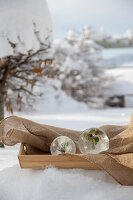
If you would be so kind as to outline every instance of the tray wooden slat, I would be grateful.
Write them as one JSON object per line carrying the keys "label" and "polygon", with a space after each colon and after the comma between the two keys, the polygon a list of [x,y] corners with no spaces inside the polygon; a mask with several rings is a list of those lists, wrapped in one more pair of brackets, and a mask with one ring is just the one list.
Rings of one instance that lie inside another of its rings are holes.
{"label": "tray wooden slat", "polygon": [[75,155],[26,155],[24,148],[24,144],[21,144],[20,149],[18,156],[19,161],[21,168],[26,168],[39,169],[43,169],[49,166],[53,166],[57,168],[62,168],[67,169],[78,168],[94,170],[99,169],[97,166],[83,158],[82,155],[79,157]]}

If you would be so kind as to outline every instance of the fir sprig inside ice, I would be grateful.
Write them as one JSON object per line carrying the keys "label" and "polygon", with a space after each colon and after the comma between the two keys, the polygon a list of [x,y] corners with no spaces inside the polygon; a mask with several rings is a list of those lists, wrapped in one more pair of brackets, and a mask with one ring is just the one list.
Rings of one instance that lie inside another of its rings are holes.
{"label": "fir sprig inside ice", "polygon": [[79,148],[82,154],[86,154],[90,153],[93,154],[100,153],[100,152],[108,150],[109,146],[109,139],[105,132],[102,130],[98,128],[89,128],[91,129],[87,129],[81,133],[81,134],[78,141]]}
{"label": "fir sprig inside ice", "polygon": [[64,136],[60,136],[56,138],[55,138],[50,147],[51,153],[53,155],[63,154],[64,153],[75,154],[76,150],[76,148],[75,143],[68,137]]}

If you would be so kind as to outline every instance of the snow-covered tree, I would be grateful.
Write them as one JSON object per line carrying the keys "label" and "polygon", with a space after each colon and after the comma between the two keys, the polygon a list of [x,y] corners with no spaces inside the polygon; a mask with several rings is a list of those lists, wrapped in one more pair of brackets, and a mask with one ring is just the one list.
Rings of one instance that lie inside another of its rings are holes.
{"label": "snow-covered tree", "polygon": [[44,75],[54,76],[54,72],[52,67],[50,67],[51,61],[51,57],[50,53],[52,34],[52,28],[50,16],[48,8],[45,0],[0,0],[0,120],[4,119],[4,104],[9,112],[13,112],[13,109],[16,108],[20,111],[24,105],[27,107],[33,103],[34,98],[36,94],[33,89],[36,83]]}
{"label": "snow-covered tree", "polygon": [[92,40],[90,39],[89,35],[89,31],[87,31],[87,27],[84,27],[81,32],[79,32],[69,31],[67,37],[63,40],[59,40],[55,41],[54,46],[54,62],[56,66],[60,68],[60,70],[61,74],[60,74],[59,78],[62,82],[62,88],[68,95],[72,96],[76,100],[84,102],[90,106],[97,107],[103,107],[104,103],[104,91],[107,87],[107,80],[104,73],[102,57],[101,54],[102,48],[98,45]]}
{"label": "snow-covered tree", "polygon": [[120,35],[116,34],[112,35],[106,33],[103,27],[102,27],[98,29],[93,29],[95,28],[85,26],[84,29],[84,35],[85,35],[90,39],[94,41],[98,44],[104,47],[105,48],[116,48],[121,47],[119,48],[128,47],[132,47],[133,45],[133,31],[129,29],[129,31],[128,29],[124,35]]}

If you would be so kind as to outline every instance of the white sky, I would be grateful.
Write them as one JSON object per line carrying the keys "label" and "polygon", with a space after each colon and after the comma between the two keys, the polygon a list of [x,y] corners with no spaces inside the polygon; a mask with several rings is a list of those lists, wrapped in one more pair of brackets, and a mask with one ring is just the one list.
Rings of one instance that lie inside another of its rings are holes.
{"label": "white sky", "polygon": [[50,9],[54,27],[54,36],[55,38],[64,37],[69,29],[74,29],[79,30],[82,26],[86,25],[91,26],[95,28],[104,27],[105,31],[108,33],[122,34],[128,29],[133,29],[133,0],[47,0],[49,8]]}

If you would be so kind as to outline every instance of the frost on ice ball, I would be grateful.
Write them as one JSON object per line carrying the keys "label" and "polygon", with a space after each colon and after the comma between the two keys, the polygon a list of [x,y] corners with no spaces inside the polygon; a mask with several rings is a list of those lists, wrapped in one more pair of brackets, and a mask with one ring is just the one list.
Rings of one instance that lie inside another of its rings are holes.
{"label": "frost on ice ball", "polygon": [[76,148],[75,143],[68,137],[64,136],[60,136],[56,138],[55,138],[51,144],[50,149],[52,155],[56,155],[60,154],[65,153],[75,154],[76,150]]}
{"label": "frost on ice ball", "polygon": [[109,146],[109,139],[105,132],[102,130],[98,128],[91,128],[89,129],[85,129],[87,130],[83,131],[79,138],[78,143],[79,148],[82,154],[89,154],[87,153],[93,154],[100,153],[100,152],[108,150]]}

